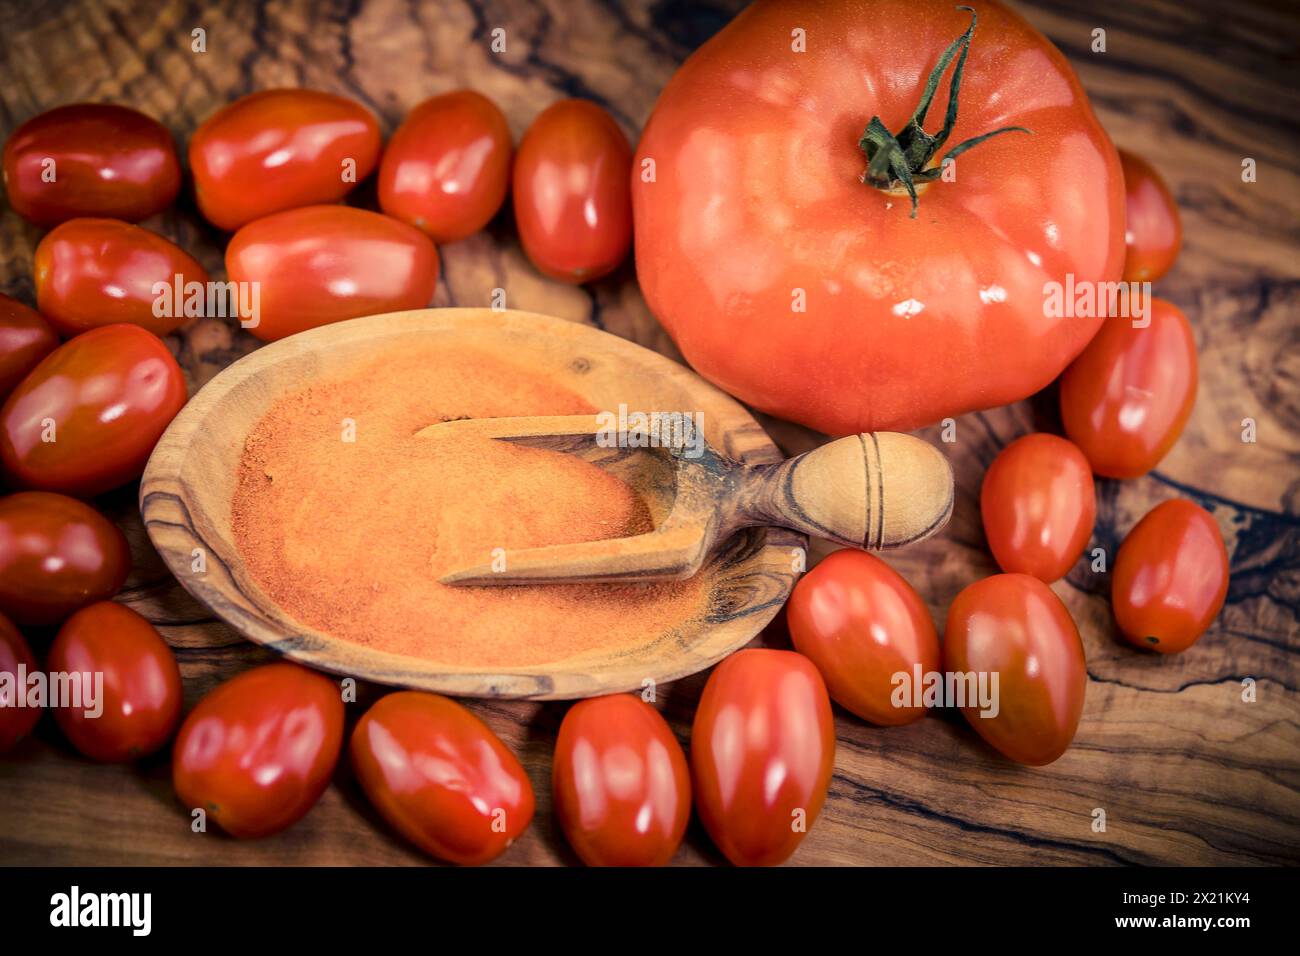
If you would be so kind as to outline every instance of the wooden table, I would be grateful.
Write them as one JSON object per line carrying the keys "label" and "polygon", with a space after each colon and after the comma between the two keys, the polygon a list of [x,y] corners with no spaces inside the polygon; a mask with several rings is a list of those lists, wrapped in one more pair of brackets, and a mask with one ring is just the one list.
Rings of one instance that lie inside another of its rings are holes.
{"label": "wooden table", "polygon": [[[836,772],[825,810],[793,864],[1234,864],[1300,862],[1300,693],[1297,689],[1300,597],[1300,145],[1295,59],[1300,23],[1286,0],[1233,5],[1229,16],[1211,0],[1043,1],[1016,5],[1071,58],[1115,142],[1149,157],[1167,178],[1183,210],[1187,243],[1176,269],[1156,290],[1186,309],[1197,331],[1202,377],[1197,407],[1180,443],[1154,474],[1132,482],[1100,481],[1095,542],[1112,556],[1124,532],[1159,499],[1186,495],[1211,509],[1226,535],[1233,571],[1227,605],[1213,629],[1192,650],[1170,659],[1135,652],[1117,640],[1107,604],[1108,577],[1080,565],[1056,587],[1083,632],[1090,678],[1085,713],[1072,749],[1046,769],[1014,766],[983,745],[958,716],[938,714],[907,728],[877,729],[838,711]],[[317,4],[296,0],[267,4],[86,1],[0,9],[0,137],[44,108],[83,99],[131,103],[160,118],[183,144],[199,122],[239,94],[277,85],[316,87],[358,97],[381,115],[386,133],[423,97],[460,86],[475,86],[502,104],[517,137],[540,108],[561,95],[589,96],[610,108],[633,139],[676,63],[728,19],[737,0],[702,5],[604,0]],[[249,843],[190,833],[188,817],[173,800],[165,757],[132,768],[97,766],[72,754],[47,717],[34,738],[0,761],[0,863],[417,863],[423,859],[381,825],[346,770],[305,820],[275,838]],[[445,269],[435,304],[482,305],[499,285],[513,306],[587,322],[675,355],[637,291],[631,266],[590,289],[546,281],[526,263],[504,214],[487,232],[441,249]],[[1049,393],[1016,406],[961,418],[952,454],[960,492],[953,521],[943,536],[889,557],[926,597],[938,622],[958,589],[996,569],[984,547],[976,497],[982,472],[1002,444],[1031,429],[1057,427]],[[267,657],[186,596],[149,548],[130,487],[102,502],[130,536],[137,566],[121,599],[154,620],[180,657],[188,706],[218,682]],[[550,754],[564,704],[473,704],[526,762],[539,795],[536,821],[503,864],[574,862],[550,813]],[[195,389],[258,343],[223,320],[198,320],[170,339]],[[0,289],[32,302],[31,257],[40,233],[6,208],[0,218]],[[151,223],[220,272],[222,239],[186,202]],[[663,710],[684,742],[703,678],[662,688]],[[715,862],[721,859],[695,824],[677,862]],[[820,439],[801,428],[773,422],[772,431],[789,453],[805,450]],[[1243,185],[1239,171],[1245,155],[1258,161],[1258,182]],[[1241,419],[1258,422],[1258,443],[1241,443]],[[507,52],[489,52],[490,32],[505,27]],[[207,53],[190,52],[191,30],[206,29]],[[1093,29],[1106,29],[1107,53],[1091,53]],[[1256,680],[1257,701],[1241,700],[1245,678]],[[1095,809],[1105,810],[1106,832],[1093,831]]]}

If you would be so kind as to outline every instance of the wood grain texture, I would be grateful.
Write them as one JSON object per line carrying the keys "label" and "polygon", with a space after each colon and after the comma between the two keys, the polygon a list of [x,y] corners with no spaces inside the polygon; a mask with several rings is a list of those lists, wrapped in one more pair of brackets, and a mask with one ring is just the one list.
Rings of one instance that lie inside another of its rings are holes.
{"label": "wood grain texture", "polygon": [[[1085,711],[1074,746],[1049,768],[1022,768],[1000,759],[954,714],[936,714],[907,728],[875,729],[838,710],[836,773],[825,811],[792,861],[796,864],[1300,863],[1300,387],[1300,90],[1294,82],[1300,26],[1288,0],[1223,5],[1206,0],[1032,0],[1015,4],[1071,59],[1114,141],[1147,157],[1168,181],[1182,209],[1186,244],[1176,268],[1156,289],[1188,312],[1196,331],[1202,372],[1197,404],[1182,440],[1154,474],[1133,482],[1099,481],[1095,546],[1112,556],[1123,535],[1155,502],[1184,495],[1210,508],[1226,536],[1233,572],[1227,605],[1213,629],[1190,651],[1171,659],[1135,653],[1117,638],[1108,607],[1109,576],[1080,564],[1056,586],[1083,633],[1090,678]],[[235,96],[272,85],[307,85],[358,97],[376,110],[389,133],[406,110],[429,95],[470,84],[502,104],[517,138],[533,115],[561,95],[598,99],[634,137],[677,62],[731,17],[738,1],[503,0],[175,3],[87,1],[0,7],[0,135],[45,108],[82,99],[130,103],[158,116],[183,142],[198,122]],[[0,762],[0,862],[415,863],[422,859],[377,820],[344,767],[319,806],[287,833],[255,844],[193,834],[171,795],[164,759],[130,770],[93,765],[72,755],[47,718],[34,739]],[[508,289],[508,305],[595,325],[671,355],[676,352],[638,294],[629,265],[595,287],[574,289],[545,280],[524,261],[506,213],[482,234],[440,249],[445,267],[435,304],[482,306],[494,287]],[[1052,391],[1012,407],[960,418],[948,452],[958,484],[955,512],[944,534],[889,555],[889,561],[916,585],[939,622],[956,591],[996,569],[985,547],[977,508],[980,476],[1000,447],[1029,430],[1059,428]],[[104,500],[130,536],[137,565],[123,599],[158,624],[182,661],[188,706],[219,681],[267,657],[190,599],[146,544],[131,488]],[[564,705],[491,702],[472,705],[525,761],[539,795],[537,821],[502,864],[576,862],[556,831],[549,793],[550,752]],[[198,320],[170,339],[195,389],[257,343],[226,322]],[[0,220],[0,289],[32,302],[31,254],[40,233],[6,210]],[[152,223],[220,274],[221,240],[186,201]],[[660,688],[659,705],[684,742],[703,675]],[[766,422],[787,455],[806,451],[825,440],[794,425]],[[695,824],[678,862],[720,861]],[[208,30],[208,54],[191,54],[188,35],[198,25]],[[490,30],[507,29],[507,52],[489,53]],[[1244,156],[1259,163],[1258,182],[1240,180]],[[1241,420],[1258,422],[1258,442],[1242,444]],[[1106,29],[1107,53],[1090,51],[1096,28]],[[1257,702],[1240,699],[1245,678],[1257,681]],[[1096,807],[1107,811],[1106,833],[1091,829]]]}

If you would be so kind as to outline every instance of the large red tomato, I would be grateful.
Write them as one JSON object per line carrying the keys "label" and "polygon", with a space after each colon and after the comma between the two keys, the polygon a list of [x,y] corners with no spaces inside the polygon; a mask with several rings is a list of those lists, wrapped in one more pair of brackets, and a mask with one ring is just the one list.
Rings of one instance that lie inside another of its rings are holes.
{"label": "large red tomato", "polygon": [[233,231],[249,221],[283,210],[341,199],[375,169],[382,142],[377,120],[367,108],[350,99],[321,91],[297,89],[277,89],[255,92],[223,107],[196,130],[188,147],[199,209],[208,220],[220,228]]}
{"label": "large red tomato", "polygon": [[[693,55],[666,86],[644,131],[632,173],[637,271],[647,302],[698,372],[759,409],[836,434],[921,426],[947,416],[1018,400],[1046,386],[1094,335],[1101,316],[1047,315],[1046,283],[1118,281],[1124,262],[1124,189],[1118,158],[1065,57],[1023,19],[994,2],[978,3],[978,23],[950,0],[879,0],[856,2],[758,0]],[[954,76],[963,65],[955,124],[942,136],[950,100],[946,79],[928,109],[919,111],[928,74],[945,66]],[[1018,126],[1033,132],[1009,131],[962,151],[975,137]],[[962,149],[948,176],[939,177],[940,158]],[[906,173],[918,185],[915,209],[901,181]],[[964,37],[959,60],[940,59],[958,37]],[[909,120],[929,117],[924,134]]]}
{"label": "large red tomato", "polygon": [[479,865],[490,861],[506,850],[529,826],[535,809],[534,791],[521,763],[483,721],[458,703],[440,695],[416,692],[398,692],[383,697],[360,719],[353,733],[350,746],[352,765],[364,792],[383,817],[407,839],[434,857],[462,865]]}
{"label": "large red tomato", "polygon": [[226,832],[238,838],[256,838],[273,834],[297,822],[314,806],[329,784],[341,750],[344,712],[340,687],[329,678],[294,664],[282,662],[251,669],[224,683],[204,697],[184,721],[176,740],[173,759],[173,784],[179,800],[187,809],[201,809]]}
{"label": "large red tomato", "polygon": [[435,246],[425,234],[404,222],[367,210],[343,206],[312,206],[278,213],[253,222],[238,231],[228,245],[225,258],[228,275],[233,282],[256,283],[259,291],[257,323],[248,326],[258,338],[270,341],[325,324],[365,315],[425,307],[433,298],[440,264]]}
{"label": "large red tomato", "polygon": [[622,694],[582,700],[571,707],[562,722],[555,748],[552,779],[556,812],[567,839],[584,862],[593,866],[664,866],[671,860],[685,833],[690,814],[690,774],[686,759],[671,729],[657,710],[636,696]]}
{"label": "large red tomato", "polygon": [[26,688],[20,677],[24,674],[29,675],[38,672],[38,663],[23,636],[4,615],[0,613],[0,755],[12,749],[37,723],[42,712],[41,706],[27,706]]}
{"label": "large red tomato", "polygon": [[706,830],[725,856],[735,865],[776,865],[793,853],[815,821],[825,801],[833,769],[835,742],[832,711],[824,682],[814,665],[803,655],[784,650],[748,649],[732,654],[714,669],[701,696],[693,725],[690,752],[696,806]]}
{"label": "large red tomato", "polygon": [[7,480],[18,486],[82,496],[94,496],[139,477],[157,441],[187,399],[183,372],[160,338],[136,325],[118,324],[97,328],[72,338],[45,358],[24,380],[0,408],[0,465]]}
{"label": "large red tomato", "polygon": [[0,295],[0,403],[35,366],[59,344],[58,337],[45,319],[37,311],[6,295]]}
{"label": "large red tomato", "polygon": [[3,151],[3,175],[10,204],[21,216],[38,225],[47,227],[78,216],[102,216],[137,222],[165,209],[175,198],[181,185],[181,170],[172,136],[158,121],[131,108],[117,105],[83,103],[58,107],[27,120],[8,138]]}

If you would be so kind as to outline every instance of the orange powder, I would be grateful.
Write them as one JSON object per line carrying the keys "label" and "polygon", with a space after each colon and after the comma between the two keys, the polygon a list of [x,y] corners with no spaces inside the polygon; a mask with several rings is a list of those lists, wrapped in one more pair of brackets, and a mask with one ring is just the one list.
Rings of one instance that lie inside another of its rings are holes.
{"label": "orange powder", "polygon": [[[625,483],[577,457],[485,439],[415,439],[420,427],[455,418],[595,412],[580,396],[525,368],[479,350],[409,349],[361,364],[346,376],[318,381],[274,403],[247,438],[233,503],[234,534],[247,570],[262,589],[300,623],[340,639],[454,667],[487,668],[544,664],[594,650],[641,644],[672,625],[704,614],[709,582],[700,574],[690,581],[653,585],[572,585],[452,588],[438,583],[441,573],[491,560],[491,551],[617,537],[651,529],[647,508]],[[345,440],[348,422],[355,423],[353,441]]]}

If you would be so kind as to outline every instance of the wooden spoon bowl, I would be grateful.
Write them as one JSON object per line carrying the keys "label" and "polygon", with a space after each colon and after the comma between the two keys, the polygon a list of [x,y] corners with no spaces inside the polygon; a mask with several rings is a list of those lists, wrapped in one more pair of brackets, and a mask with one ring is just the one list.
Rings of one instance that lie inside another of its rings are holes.
{"label": "wooden spoon bowl", "polygon": [[306,665],[343,676],[458,696],[551,699],[584,697],[643,688],[646,681],[667,682],[700,671],[750,641],[774,617],[794,586],[796,552],[808,543],[802,535],[779,528],[753,528],[732,536],[703,570],[710,584],[705,613],[646,633],[644,643],[531,666],[482,672],[372,649],[322,633],[298,621],[270,599],[244,569],[232,530],[232,502],[246,437],[276,400],[318,379],[343,374],[365,360],[418,343],[508,350],[514,359],[545,374],[601,409],[701,410],[706,441],[735,461],[755,465],[782,461],[782,453],[742,405],[674,361],[621,338],[584,325],[532,313],[463,308],[418,310],[368,317],[325,326],[264,346],[222,371],[196,394],[167,429],[146,467],[140,489],[141,510],[148,535],[171,571],[187,590],[245,637]]}

